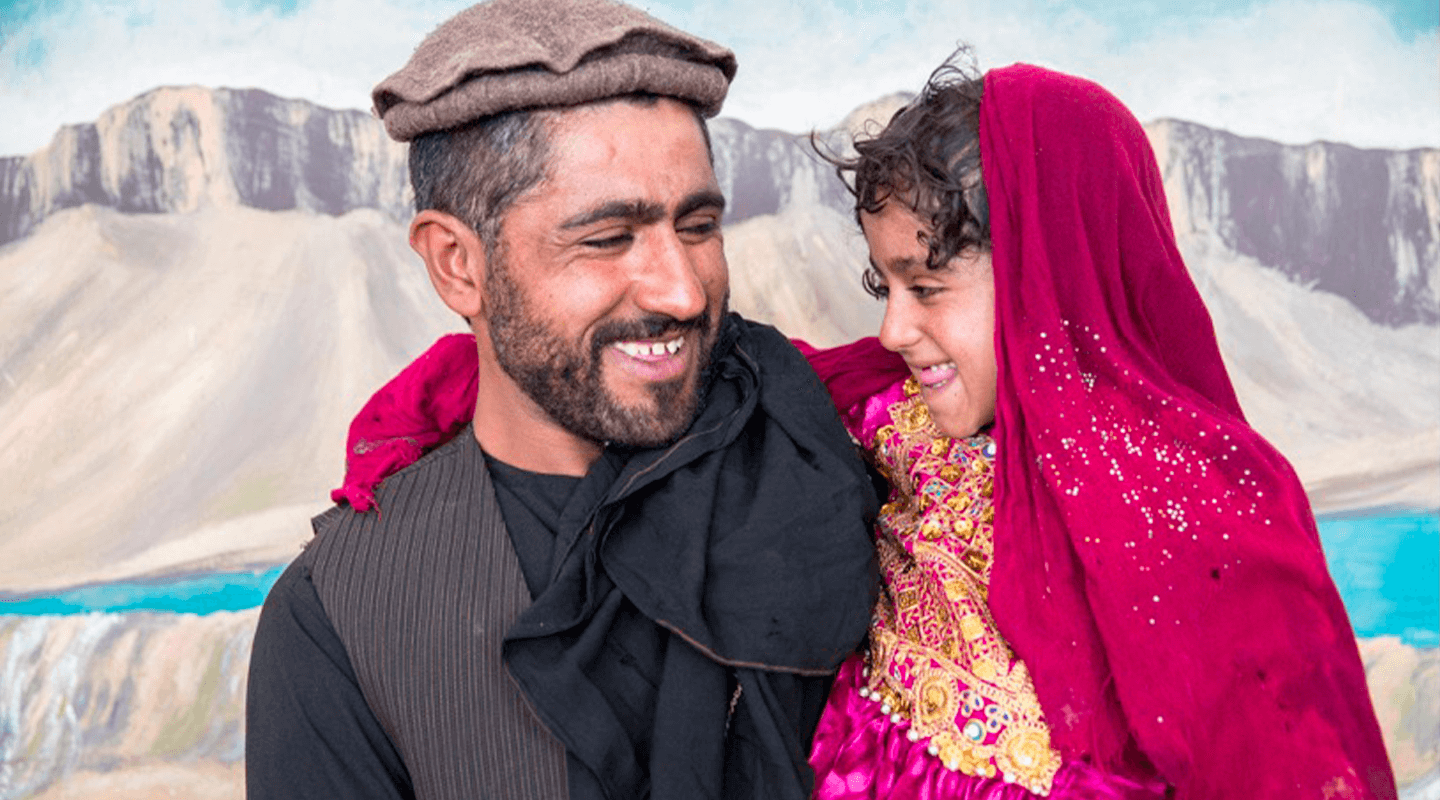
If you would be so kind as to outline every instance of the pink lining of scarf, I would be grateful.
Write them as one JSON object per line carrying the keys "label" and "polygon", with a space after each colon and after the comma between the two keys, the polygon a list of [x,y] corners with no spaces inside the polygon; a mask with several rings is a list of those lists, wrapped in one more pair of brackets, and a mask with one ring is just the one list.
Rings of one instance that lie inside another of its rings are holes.
{"label": "pink lining of scarf", "polygon": [[373,509],[375,492],[383,479],[419,459],[426,452],[453,438],[473,417],[477,393],[478,353],[473,334],[452,334],[443,337],[372,396],[351,423],[347,441],[346,471],[343,485],[330,493],[333,503],[345,502],[360,513]]}
{"label": "pink lining of scarf", "polygon": [[856,437],[863,426],[864,402],[870,398],[881,393],[910,375],[910,370],[900,356],[884,348],[875,337],[866,337],[850,344],[824,349],[817,348],[800,339],[790,340],[805,357],[824,383],[848,430]]}

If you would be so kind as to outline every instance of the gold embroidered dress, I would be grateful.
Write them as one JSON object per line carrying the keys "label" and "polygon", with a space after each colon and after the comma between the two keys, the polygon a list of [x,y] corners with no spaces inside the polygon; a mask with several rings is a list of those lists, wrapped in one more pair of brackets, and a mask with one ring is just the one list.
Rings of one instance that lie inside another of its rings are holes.
{"label": "gold embroidered dress", "polygon": [[[851,663],[837,681],[836,694],[850,689],[880,710],[913,743],[955,776],[998,780],[1040,795],[1048,794],[1062,761],[1050,745],[1050,735],[1027,671],[998,632],[986,604],[994,543],[992,466],[996,446],[987,434],[958,440],[943,436],[934,424],[912,378],[869,400],[862,420],[850,427],[893,488],[877,519],[876,542],[883,586],[876,606],[863,666]],[[856,794],[866,776],[825,764],[827,727],[824,722],[816,740],[817,797],[834,798],[875,795],[870,789]]]}

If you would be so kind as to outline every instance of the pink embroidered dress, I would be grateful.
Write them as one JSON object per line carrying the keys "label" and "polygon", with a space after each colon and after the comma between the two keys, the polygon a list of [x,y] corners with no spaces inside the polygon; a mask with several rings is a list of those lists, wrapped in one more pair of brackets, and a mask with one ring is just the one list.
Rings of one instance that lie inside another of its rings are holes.
{"label": "pink embroidered dress", "polygon": [[995,626],[986,601],[994,549],[993,464],[996,446],[987,434],[952,440],[937,431],[912,377],[871,398],[846,422],[893,488],[876,524],[876,544],[883,588],[872,623],[868,654],[845,663],[817,734],[811,760],[817,771],[817,796],[825,799],[882,796],[926,798],[1022,796],[1005,784],[1048,795],[1061,765],[1025,665],[1017,660]]}
{"label": "pink embroidered dress", "polygon": [[[946,437],[935,426],[912,378],[904,378],[858,403],[842,418],[892,488],[877,520],[875,535],[882,582],[866,652],[843,664],[814,739],[811,762],[817,773],[816,796],[824,800],[891,797],[924,800],[1017,800],[1038,795],[1059,798],[1163,798],[1163,781],[1140,782],[1078,763],[1067,765],[1052,745],[1050,732],[1027,669],[1000,634],[989,608],[988,595],[995,545],[994,473],[995,443],[986,432],[963,440]],[[818,352],[799,342],[812,361],[842,357],[854,365],[879,357],[872,339],[848,347]]]}

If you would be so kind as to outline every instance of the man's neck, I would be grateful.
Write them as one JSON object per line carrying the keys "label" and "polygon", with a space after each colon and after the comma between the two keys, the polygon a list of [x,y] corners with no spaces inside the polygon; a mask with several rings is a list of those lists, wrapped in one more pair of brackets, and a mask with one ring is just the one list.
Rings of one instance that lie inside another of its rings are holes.
{"label": "man's neck", "polygon": [[482,359],[479,369],[477,399],[473,428],[475,437],[485,452],[510,465],[527,471],[557,475],[584,476],[592,464],[603,453],[603,444],[577,436],[562,427],[551,418],[495,365],[488,364]]}

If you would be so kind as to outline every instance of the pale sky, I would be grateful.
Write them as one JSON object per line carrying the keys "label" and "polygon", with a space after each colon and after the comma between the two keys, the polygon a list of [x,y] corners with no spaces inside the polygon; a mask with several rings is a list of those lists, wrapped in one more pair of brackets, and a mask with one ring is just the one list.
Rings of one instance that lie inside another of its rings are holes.
{"label": "pale sky", "polygon": [[[727,0],[653,0],[636,3],[662,19],[735,49],[741,66],[723,114],[754,125],[798,132],[834,125],[856,106],[890,92],[919,89],[928,73],[962,41],[972,45],[983,69],[1025,60],[1094,79],[1116,93],[1143,121],[1172,116],[1243,134],[1297,144],[1321,139],[1368,147],[1440,147],[1440,5],[1433,0],[1161,0],[1125,3],[1102,0]],[[105,109],[161,84],[254,87],[336,108],[369,108],[369,88],[402,65],[424,35],[468,2],[417,0],[0,0],[0,155],[25,154],[44,146],[60,125],[93,120]]]}

